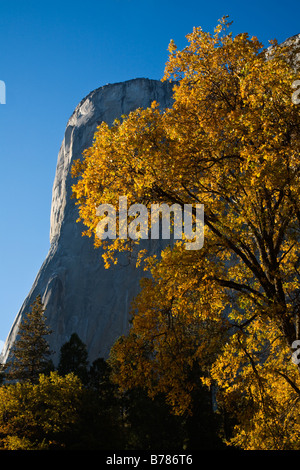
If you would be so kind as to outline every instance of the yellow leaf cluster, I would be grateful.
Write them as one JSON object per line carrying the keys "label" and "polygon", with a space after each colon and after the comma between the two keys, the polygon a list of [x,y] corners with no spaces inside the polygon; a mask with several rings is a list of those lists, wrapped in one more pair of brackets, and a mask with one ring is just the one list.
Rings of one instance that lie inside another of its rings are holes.
{"label": "yellow leaf cluster", "polygon": [[13,450],[41,450],[51,448],[52,443],[58,435],[66,430],[76,422],[82,387],[80,380],[74,374],[69,374],[64,377],[59,376],[57,372],[51,372],[49,376],[40,375],[38,384],[33,384],[28,382],[5,385],[0,387],[0,447],[4,449]]}
{"label": "yellow leaf cluster", "polygon": [[[95,236],[97,224],[96,207],[102,203],[116,204],[120,195],[127,195],[128,204],[141,203],[149,207],[152,203],[205,204],[205,244],[201,251],[186,251],[179,242],[164,250],[160,259],[150,258],[145,265],[152,277],[142,282],[142,290],[133,307],[132,327],[128,336],[119,340],[112,350],[111,358],[115,371],[115,379],[124,389],[143,385],[152,395],[163,391],[176,411],[181,414],[189,410],[196,381],[194,373],[196,363],[203,382],[218,389],[218,402],[236,416],[238,422],[233,441],[242,448],[294,448],[298,446],[296,438],[299,402],[299,369],[291,361],[291,345],[300,335],[299,285],[300,233],[299,179],[300,173],[300,109],[292,103],[292,84],[297,78],[297,73],[290,65],[289,52],[274,42],[271,50],[265,49],[255,37],[251,38],[245,33],[234,36],[227,30],[230,25],[227,18],[222,18],[212,35],[197,27],[187,37],[189,45],[179,52],[171,41],[164,79],[174,81],[174,105],[163,113],[155,103],[149,109],[138,109],[110,127],[103,123],[97,130],[93,145],[85,151],[83,161],[74,163],[73,175],[78,179],[73,188],[81,219],[87,227],[86,235]],[[105,247],[107,266],[120,251],[138,249],[138,241],[117,239],[104,242],[95,237],[95,246]]]}

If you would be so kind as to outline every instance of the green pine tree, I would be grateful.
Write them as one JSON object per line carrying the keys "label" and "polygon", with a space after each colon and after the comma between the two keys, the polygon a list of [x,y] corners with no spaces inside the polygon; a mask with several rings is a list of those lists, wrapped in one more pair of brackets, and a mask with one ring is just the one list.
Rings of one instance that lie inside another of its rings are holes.
{"label": "green pine tree", "polygon": [[72,372],[76,375],[85,383],[88,379],[88,353],[85,345],[76,333],[73,333],[71,336],[69,341],[62,345],[60,352],[60,357],[58,367],[58,371],[60,375],[65,375]]}
{"label": "green pine tree", "polygon": [[52,369],[51,352],[46,337],[52,332],[46,324],[46,320],[44,314],[45,310],[39,294],[31,306],[31,311],[25,315],[20,325],[17,338],[13,346],[11,358],[6,364],[6,379],[21,382],[29,381],[33,383],[37,382],[40,374],[48,372]]}

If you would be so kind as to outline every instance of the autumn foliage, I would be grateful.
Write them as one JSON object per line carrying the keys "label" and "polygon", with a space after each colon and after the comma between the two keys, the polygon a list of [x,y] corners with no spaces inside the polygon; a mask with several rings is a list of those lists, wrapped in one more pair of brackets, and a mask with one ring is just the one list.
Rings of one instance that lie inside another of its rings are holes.
{"label": "autumn foliage", "polygon": [[[203,204],[205,209],[205,244],[201,250],[187,251],[180,240],[166,248],[159,258],[144,256],[145,268],[151,275],[142,282],[142,289],[133,306],[132,327],[128,336],[120,339],[113,348],[111,358],[116,381],[123,390],[144,386],[152,397],[163,391],[176,414],[192,411],[197,379],[216,393],[216,408],[231,414],[235,423],[229,442],[244,449],[299,449],[300,397],[300,369],[291,359],[294,341],[300,339],[299,241],[300,229],[299,181],[300,120],[299,107],[292,102],[292,83],[300,76],[290,65],[290,51],[272,41],[272,48],[265,49],[258,39],[245,33],[232,36],[227,18],[222,18],[212,35],[197,27],[187,36],[188,44],[182,51],[171,41],[164,79],[174,81],[174,105],[163,112],[155,102],[149,109],[137,109],[109,128],[104,122],[98,127],[93,144],[73,166],[73,175],[79,178],[73,188],[81,219],[87,227],[85,234],[94,237],[99,220],[95,209],[102,203],[116,204],[120,195],[126,195],[129,203]],[[104,246],[106,265],[116,261],[120,250],[130,250],[139,241],[123,240],[102,241],[95,236],[95,246]]]}
{"label": "autumn foliage", "polygon": [[51,372],[49,376],[40,375],[39,381],[35,384],[28,382],[0,386],[0,415],[4,418],[0,419],[0,440],[2,449],[15,450],[44,450],[52,447],[59,448],[61,436],[72,428],[77,423],[81,403],[82,391],[82,385],[76,375],[70,374],[65,377],[59,376],[57,372]]}

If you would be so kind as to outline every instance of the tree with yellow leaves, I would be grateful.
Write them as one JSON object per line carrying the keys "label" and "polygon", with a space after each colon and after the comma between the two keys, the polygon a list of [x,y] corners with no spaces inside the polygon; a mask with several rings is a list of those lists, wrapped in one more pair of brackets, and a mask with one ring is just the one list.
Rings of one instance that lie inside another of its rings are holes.
{"label": "tree with yellow leaves", "polygon": [[300,338],[299,240],[300,230],[299,180],[300,120],[299,108],[292,100],[292,85],[299,75],[291,66],[290,54],[294,53],[273,41],[271,48],[265,50],[256,37],[251,38],[245,33],[234,36],[228,30],[230,23],[223,17],[212,35],[197,27],[187,37],[189,44],[180,52],[171,40],[164,79],[174,81],[174,105],[169,109],[161,112],[155,102],[150,108],[136,110],[110,128],[104,123],[99,126],[92,146],[84,152],[84,160],[75,162],[72,173],[79,178],[73,188],[79,207],[80,218],[87,227],[85,235],[95,235],[95,246],[104,246],[107,265],[111,261],[116,262],[118,251],[129,249],[140,241],[121,238],[103,241],[96,236],[99,219],[96,208],[101,204],[116,204],[120,195],[126,195],[129,203],[141,203],[148,207],[154,203],[205,204],[205,244],[201,250],[187,251],[180,240],[163,252],[160,260],[146,258],[146,269],[150,270],[153,278],[144,281],[142,292],[136,300],[130,334],[115,345],[111,356],[119,371],[118,381],[124,388],[142,384],[153,394],[163,390],[178,413],[188,411],[193,387],[189,372],[195,362],[201,366],[203,383],[218,388],[218,405],[230,410],[237,420],[232,442],[243,448],[297,448],[300,389],[300,366],[290,360],[296,343]]}
{"label": "tree with yellow leaves", "polygon": [[37,383],[22,382],[0,386],[0,449],[11,450],[40,450],[64,448],[66,435],[77,423],[82,401],[82,385],[80,379],[73,374],[69,374],[64,377],[60,377],[57,372],[51,372],[49,376],[41,374]]}

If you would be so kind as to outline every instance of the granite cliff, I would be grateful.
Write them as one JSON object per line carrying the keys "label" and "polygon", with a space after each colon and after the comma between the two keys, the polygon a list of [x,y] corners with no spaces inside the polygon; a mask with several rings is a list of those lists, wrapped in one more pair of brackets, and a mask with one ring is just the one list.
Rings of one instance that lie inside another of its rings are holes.
{"label": "granite cliff", "polygon": [[[59,352],[62,345],[69,340],[71,334],[75,331],[87,346],[90,362],[100,356],[107,357],[111,346],[117,338],[128,330],[128,326],[130,302],[139,290],[139,280],[144,275],[143,271],[136,268],[134,264],[125,253],[120,264],[108,270],[104,268],[101,249],[95,251],[92,239],[82,236],[83,225],[76,222],[78,215],[78,209],[71,197],[73,181],[70,172],[73,160],[80,157],[84,149],[91,145],[96,127],[103,121],[110,125],[117,118],[139,107],[148,107],[155,99],[163,109],[172,105],[172,84],[143,78],[119,83],[106,85],[93,91],[81,101],[74,111],[67,124],[63,141],[58,156],[56,172],[53,187],[50,226],[50,248],[48,254],[37,275],[33,285],[13,324],[2,351],[2,361],[5,363],[17,334],[20,321],[38,294],[40,294],[46,310],[45,314],[49,325],[53,332],[49,340],[51,349],[55,351],[54,362],[57,362]],[[159,240],[148,241],[148,249],[152,252],[162,249]]]}

